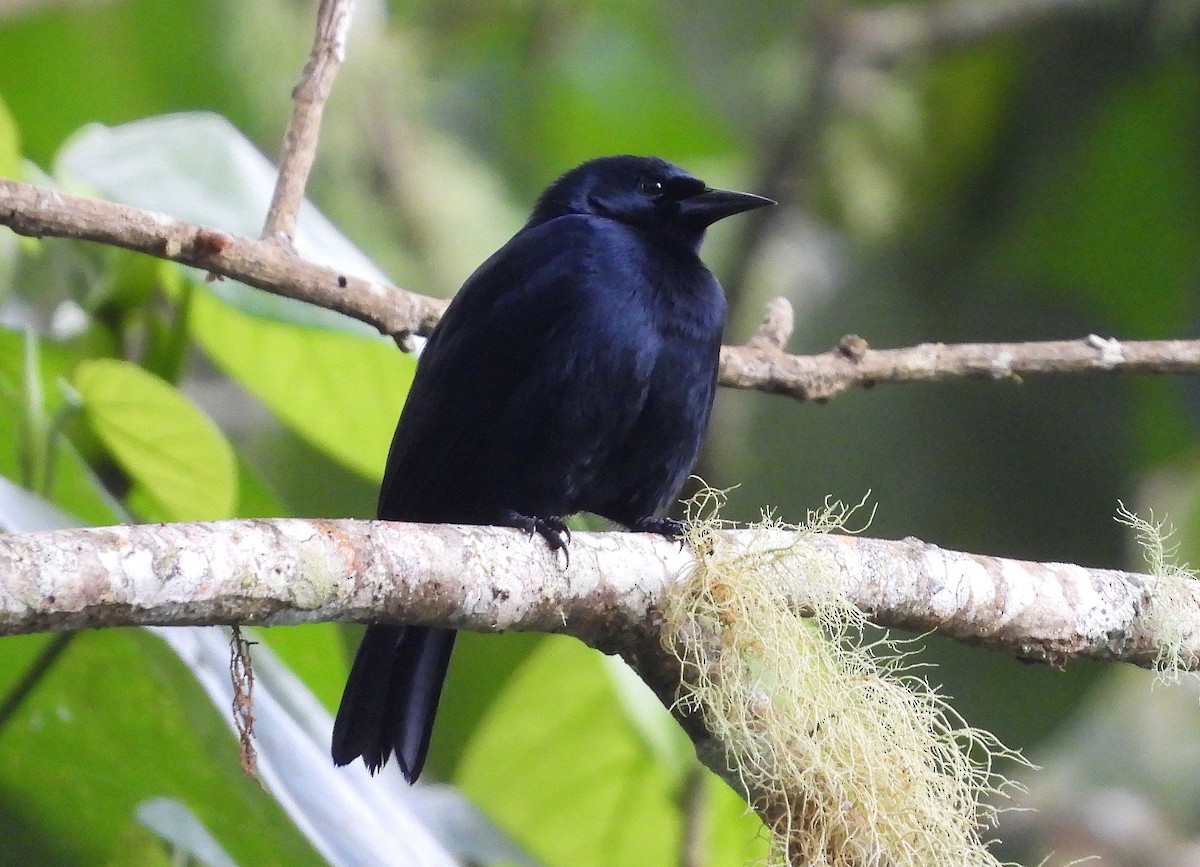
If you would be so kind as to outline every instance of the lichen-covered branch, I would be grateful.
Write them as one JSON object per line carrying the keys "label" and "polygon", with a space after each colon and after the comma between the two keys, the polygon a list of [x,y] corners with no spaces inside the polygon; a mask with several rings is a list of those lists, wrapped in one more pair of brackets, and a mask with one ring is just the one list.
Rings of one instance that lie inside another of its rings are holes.
{"label": "lichen-covered branch", "polygon": [[[339,520],[275,519],[90,528],[0,536],[0,635],[102,626],[393,620],[483,631],[514,629],[566,633],[611,652],[655,636],[664,592],[695,556],[675,543],[639,533],[577,533],[572,540],[569,566],[537,540],[509,529]],[[1146,625],[1156,604],[1152,577],[1127,572],[1020,561],[948,551],[912,539],[898,542],[837,535],[806,534],[799,538],[843,576],[849,598],[879,623],[929,631],[1056,665],[1080,656],[1152,665],[1159,641]],[[730,531],[717,534],[724,545],[790,545],[797,537],[780,531]],[[1170,601],[1200,625],[1200,592],[1186,588],[1186,599]],[[1186,659],[1200,654],[1200,627],[1180,648]],[[802,598],[802,575],[793,591]]]}
{"label": "lichen-covered branch", "polygon": [[[430,333],[446,306],[446,302],[346,275],[301,259],[283,245],[243,237],[128,206],[67,194],[0,178],[0,223],[23,235],[62,237],[114,245],[193,266],[278,294],[341,312],[396,337]],[[746,345],[722,347],[720,381],[725,386],[789,395],[800,400],[827,400],[848,389],[886,382],[930,381],[967,377],[1015,379],[1028,374],[1101,372],[1144,373],[1200,373],[1200,340],[1124,341],[1092,335],[1079,340],[996,344],[926,344],[900,349],[874,350],[862,339],[849,335],[835,349],[816,355],[793,355],[783,351],[791,332],[791,309],[784,298],[770,304],[764,325]]]}

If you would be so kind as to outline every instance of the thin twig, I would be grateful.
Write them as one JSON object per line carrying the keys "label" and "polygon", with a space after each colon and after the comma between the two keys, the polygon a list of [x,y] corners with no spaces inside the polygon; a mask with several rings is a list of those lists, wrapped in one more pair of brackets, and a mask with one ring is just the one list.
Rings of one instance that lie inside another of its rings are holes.
{"label": "thin twig", "polygon": [[345,46],[355,0],[321,0],[314,43],[300,81],[293,90],[293,110],[284,139],[278,178],[263,230],[263,237],[290,245],[294,237],[297,219],[307,182],[315,157],[322,115],[338,70],[345,57]]}

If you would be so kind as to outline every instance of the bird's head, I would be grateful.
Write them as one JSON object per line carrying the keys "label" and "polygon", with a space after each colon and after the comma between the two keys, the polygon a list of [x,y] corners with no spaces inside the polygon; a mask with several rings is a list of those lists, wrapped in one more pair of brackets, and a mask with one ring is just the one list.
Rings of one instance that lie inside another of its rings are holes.
{"label": "bird's head", "polygon": [[542,193],[527,225],[532,226],[568,214],[580,214],[601,216],[672,237],[697,249],[707,227],[725,217],[775,203],[770,199],[752,194],[714,189],[674,164],[658,158],[623,155],[593,159],[565,173]]}

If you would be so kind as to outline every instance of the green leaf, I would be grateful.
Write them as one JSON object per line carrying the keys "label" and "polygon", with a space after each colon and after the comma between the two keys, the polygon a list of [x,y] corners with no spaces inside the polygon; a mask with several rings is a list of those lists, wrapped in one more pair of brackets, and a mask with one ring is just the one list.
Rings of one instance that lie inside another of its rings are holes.
{"label": "green leaf", "polygon": [[76,369],[75,384],[82,398],[85,415],[93,431],[134,483],[138,492],[159,514],[153,516],[166,520],[206,520],[228,518],[234,513],[238,490],[236,462],[232,448],[217,426],[176,388],[131,363],[112,359],[96,359],[83,362]]}
{"label": "green leaf", "polygon": [[[18,864],[135,864],[120,857],[133,840],[146,838],[138,830],[137,805],[152,798],[167,797],[187,806],[238,864],[250,865],[314,865],[323,863],[273,799],[240,770],[235,739],[224,720],[175,654],[146,631],[110,629],[80,632],[0,733],[0,862]],[[24,636],[0,639],[0,696],[4,696],[50,637]]]}
{"label": "green leaf", "polygon": [[547,863],[576,865],[676,865],[681,826],[671,774],[653,754],[624,715],[599,653],[571,639],[551,636],[517,672],[469,742],[457,769],[456,782],[495,820]]}
{"label": "green leaf", "polygon": [[259,518],[286,517],[293,514],[274,491],[260,478],[257,471],[246,462],[242,455],[237,454],[237,471],[239,486],[237,504],[235,515],[240,518]]}
{"label": "green leaf", "polygon": [[[249,140],[225,118],[206,112],[189,112],[149,118],[113,127],[91,124],[78,131],[59,152],[54,173],[65,181],[86,184],[105,198],[249,237],[257,237],[275,185],[276,169]],[[206,285],[207,290],[240,309],[258,316],[369,336],[376,334],[371,327],[339,313],[226,280]],[[386,282],[386,278],[361,251],[306,201],[302,204],[294,243],[298,253],[308,260],[375,281]]]}
{"label": "green leaf", "polygon": [[3,16],[0,32],[0,78],[9,107],[23,130],[26,154],[43,165],[69,133],[88,121],[116,122],[195,105],[223,105],[232,109],[246,102],[244,91],[223,65],[228,12],[207,0],[179,0],[165,5],[155,0],[122,0],[118,2],[64,6],[40,4]]}
{"label": "green leaf", "polygon": [[770,839],[762,821],[748,806],[745,800],[716,775],[706,771],[704,782],[707,802],[705,812],[705,863],[712,865],[766,864]]}
{"label": "green leaf", "polygon": [[[60,508],[85,522],[96,525],[111,524],[120,520],[117,507],[73,444],[59,431],[52,442],[49,460],[51,489],[40,493]],[[18,484],[25,484],[19,451],[26,446],[19,428],[26,409],[22,403],[22,382],[26,375],[24,369],[25,357],[23,333],[0,328],[0,474]],[[44,338],[39,343],[41,389],[45,402],[45,411],[52,415],[63,411],[61,390],[56,384],[70,373],[71,360],[64,347]]]}
{"label": "green leaf", "polygon": [[654,693],[620,656],[602,656],[601,660],[604,664],[615,692],[628,720],[665,770],[671,774],[672,785],[678,788],[686,784],[688,775],[698,766],[694,748],[688,737]]}
{"label": "green leaf", "polygon": [[[77,517],[84,523],[96,526],[118,523],[124,520],[118,505],[105,490],[75,446],[67,439],[60,439],[55,446],[52,467],[52,489],[45,498],[63,510]],[[14,425],[18,409],[0,393],[0,474],[19,484],[20,472],[15,462],[16,436]]]}
{"label": "green leaf", "polygon": [[[510,681],[521,669],[523,664],[548,636],[530,632],[510,632],[498,634],[485,634],[462,632],[457,638],[445,687],[440,700],[437,733],[432,742],[427,765],[432,776],[449,779],[466,752],[466,746],[498,697],[506,690]],[[352,634],[355,640],[349,643],[347,658],[352,659],[359,635],[357,628],[345,625],[342,635]]]}
{"label": "green leaf", "polygon": [[349,669],[341,625],[333,623],[319,623],[256,629],[253,637],[269,646],[305,684],[328,710],[335,711],[338,705]]}
{"label": "green leaf", "polygon": [[264,403],[281,422],[344,465],[372,480],[381,475],[392,431],[415,372],[415,361],[389,341],[251,316],[205,292],[195,292],[189,322],[192,335],[216,364]]}

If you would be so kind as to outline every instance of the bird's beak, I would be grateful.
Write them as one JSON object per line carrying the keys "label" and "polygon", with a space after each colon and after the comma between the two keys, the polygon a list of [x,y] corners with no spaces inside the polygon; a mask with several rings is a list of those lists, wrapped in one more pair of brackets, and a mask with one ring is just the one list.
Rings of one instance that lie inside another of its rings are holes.
{"label": "bird's beak", "polygon": [[702,226],[706,227],[726,217],[761,207],[777,204],[774,200],[754,194],[716,189],[707,189],[700,193],[682,200],[680,204],[681,215],[694,221]]}

